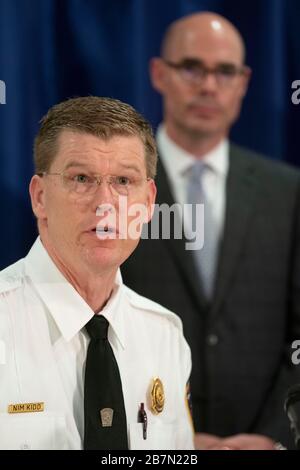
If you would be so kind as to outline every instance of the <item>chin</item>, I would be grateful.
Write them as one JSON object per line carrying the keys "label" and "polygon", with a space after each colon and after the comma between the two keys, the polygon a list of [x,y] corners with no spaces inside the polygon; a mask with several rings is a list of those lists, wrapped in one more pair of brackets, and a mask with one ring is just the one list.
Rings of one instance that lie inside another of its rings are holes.
{"label": "chin", "polygon": [[117,249],[115,242],[115,240],[107,240],[105,241],[97,241],[97,243],[90,244],[84,246],[82,253],[85,260],[88,264],[97,264],[101,262],[101,260],[105,261],[105,259],[114,257]]}
{"label": "chin", "polygon": [[187,122],[190,128],[200,131],[202,131],[215,130],[220,128],[220,123],[217,119],[206,117],[208,118],[198,116],[193,118],[188,121]]}

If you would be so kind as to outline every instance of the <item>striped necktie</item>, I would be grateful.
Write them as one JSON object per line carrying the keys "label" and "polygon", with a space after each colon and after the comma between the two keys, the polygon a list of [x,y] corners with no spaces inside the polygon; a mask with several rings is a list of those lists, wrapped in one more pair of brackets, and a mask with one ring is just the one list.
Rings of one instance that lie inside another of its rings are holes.
{"label": "striped necktie", "polygon": [[[195,263],[197,270],[202,281],[203,289],[207,300],[210,300],[212,296],[215,282],[215,274],[217,255],[217,249],[218,237],[215,220],[214,220],[211,202],[208,200],[203,183],[204,177],[207,173],[213,171],[211,167],[201,161],[197,161],[190,169],[187,193],[187,201],[192,207],[192,218],[189,223],[192,224],[193,230],[204,230],[204,244],[202,248],[194,251]],[[195,227],[195,222],[196,204],[204,204],[204,227]]]}

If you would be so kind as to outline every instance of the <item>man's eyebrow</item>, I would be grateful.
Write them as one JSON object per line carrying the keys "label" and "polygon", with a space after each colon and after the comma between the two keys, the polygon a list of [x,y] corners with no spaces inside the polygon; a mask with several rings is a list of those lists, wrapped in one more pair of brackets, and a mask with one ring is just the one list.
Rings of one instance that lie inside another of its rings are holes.
{"label": "man's eyebrow", "polygon": [[[206,66],[206,64],[204,60],[199,58],[191,57],[185,57],[181,59],[180,63],[186,63],[184,62],[202,65]],[[218,62],[216,65],[216,67],[229,67],[227,66],[233,67],[231,66],[238,67],[236,66],[238,65],[233,62],[229,61],[221,61],[223,62]]]}
{"label": "man's eyebrow", "polygon": [[137,166],[132,164],[119,163],[118,166],[118,168],[128,170],[133,171],[139,174],[141,173],[141,169]]}
{"label": "man's eyebrow", "polygon": [[68,162],[68,163],[65,168],[65,170],[71,167],[81,167],[86,168],[88,166],[87,163],[83,162],[81,162],[73,160],[73,161]]}
{"label": "man's eyebrow", "polygon": [[204,60],[200,58],[188,56],[185,56],[183,57],[176,63],[181,64],[189,63],[192,64],[204,64]]}
{"label": "man's eyebrow", "polygon": [[[117,168],[118,166],[118,170],[126,170],[133,171],[136,173],[140,174],[142,172],[141,171],[138,166],[132,164],[118,163]],[[69,162],[68,162],[65,168],[65,170],[66,170],[72,167],[87,168],[90,166],[85,162],[81,162],[73,160]]]}
{"label": "man's eyebrow", "polygon": [[243,67],[241,66],[243,65],[239,66],[236,64],[232,62],[220,62],[216,65],[219,67],[232,67],[236,68],[239,67]]}

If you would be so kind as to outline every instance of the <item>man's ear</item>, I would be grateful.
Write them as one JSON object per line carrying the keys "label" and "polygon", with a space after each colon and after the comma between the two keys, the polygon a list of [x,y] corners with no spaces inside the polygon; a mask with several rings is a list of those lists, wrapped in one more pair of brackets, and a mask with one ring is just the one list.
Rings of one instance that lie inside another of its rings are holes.
{"label": "man's ear", "polygon": [[250,80],[252,75],[252,71],[250,67],[246,66],[244,68],[244,72],[242,78],[241,91],[241,95],[243,98],[246,94],[248,90]]}
{"label": "man's ear", "polygon": [[44,178],[37,175],[34,175],[31,180],[29,187],[29,191],[31,200],[32,209],[37,219],[46,219],[45,200],[45,187]]}
{"label": "man's ear", "polygon": [[149,67],[149,71],[152,85],[155,90],[162,94],[165,91],[166,87],[166,74],[165,65],[162,59],[158,57],[155,57],[150,60]]}
{"label": "man's ear", "polygon": [[148,182],[149,188],[148,186],[147,206],[147,220],[145,220],[145,223],[149,223],[152,218],[154,212],[154,208],[157,191],[157,189],[155,183],[153,179],[152,179]]}

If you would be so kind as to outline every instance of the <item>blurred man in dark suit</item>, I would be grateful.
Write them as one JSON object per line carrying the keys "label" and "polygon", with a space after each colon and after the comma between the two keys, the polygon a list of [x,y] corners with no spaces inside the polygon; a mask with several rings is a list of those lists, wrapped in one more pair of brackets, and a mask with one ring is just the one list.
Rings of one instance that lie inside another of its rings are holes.
{"label": "blurred man in dark suit", "polygon": [[[252,71],[245,64],[245,49],[243,39],[235,27],[224,18],[212,13],[201,13],[188,16],[177,21],[168,28],[162,44],[161,57],[151,60],[151,76],[154,88],[163,96],[164,121],[158,129],[157,138],[161,160],[157,176],[158,203],[204,204],[204,244],[202,250],[186,250],[186,240],[174,239],[144,240],[122,269],[125,282],[139,292],[163,304],[181,315],[186,336],[192,349],[193,367],[191,384],[194,423],[198,436],[198,447],[208,448],[221,442],[244,448],[269,448],[273,441],[281,440],[286,446],[292,444],[288,423],[283,410],[284,394],[290,385],[300,381],[300,370],[291,363],[291,343],[300,333],[299,173],[287,166],[269,161],[254,153],[236,146],[228,140],[231,127],[237,119]],[[188,219],[178,213],[174,216],[182,222],[185,234],[191,233],[192,227]]]}

